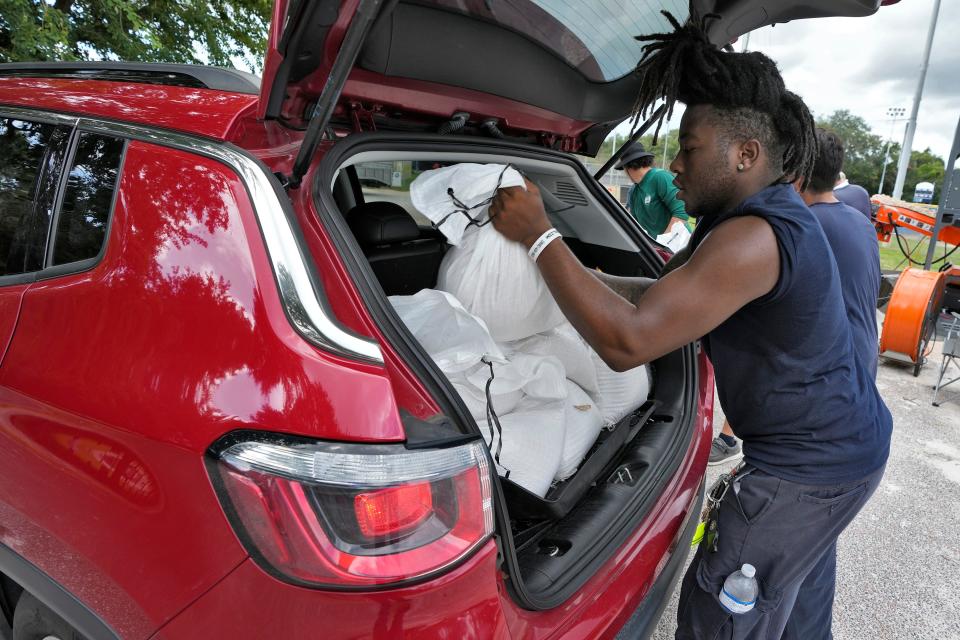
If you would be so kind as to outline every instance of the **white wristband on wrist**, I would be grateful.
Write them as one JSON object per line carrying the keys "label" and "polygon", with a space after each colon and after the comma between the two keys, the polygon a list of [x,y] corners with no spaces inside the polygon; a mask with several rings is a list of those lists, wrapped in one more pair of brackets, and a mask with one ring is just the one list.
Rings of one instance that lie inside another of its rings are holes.
{"label": "white wristband on wrist", "polygon": [[560,233],[554,228],[550,228],[539,237],[533,244],[528,251],[528,255],[535,263],[540,255],[553,240],[562,237]]}

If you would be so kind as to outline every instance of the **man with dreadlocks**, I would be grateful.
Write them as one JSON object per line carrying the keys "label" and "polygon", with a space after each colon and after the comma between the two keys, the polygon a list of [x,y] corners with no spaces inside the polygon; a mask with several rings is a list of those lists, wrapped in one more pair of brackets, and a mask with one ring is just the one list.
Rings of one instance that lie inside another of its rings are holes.
{"label": "man with dreadlocks", "polygon": [[[669,16],[675,31],[649,37],[637,70],[641,75],[637,114],[647,113],[660,98],[666,101],[668,115],[677,99],[687,105],[680,127],[680,149],[671,166],[688,213],[699,217],[687,262],[655,281],[596,275],[584,268],[551,228],[535,185],[501,190],[490,207],[494,226],[506,237],[527,245],[564,314],[610,366],[621,371],[646,363],[700,338],[714,365],[719,401],[743,443],[744,463],[712,516],[718,534],[700,545],[681,586],[677,638],[829,638],[832,595],[835,541],[879,485],[888,454],[892,421],[867,368],[857,358],[834,257],[817,220],[789,183],[810,176],[816,157],[815,123],[801,99],[786,89],[775,63],[759,52],[736,53],[719,50],[708,41],[705,21],[695,16],[682,27]],[[754,564],[760,590],[756,606],[746,614],[730,614],[717,599],[726,578],[744,563]],[[792,621],[791,614],[799,601],[809,619]],[[802,588],[809,577],[817,588]]]}

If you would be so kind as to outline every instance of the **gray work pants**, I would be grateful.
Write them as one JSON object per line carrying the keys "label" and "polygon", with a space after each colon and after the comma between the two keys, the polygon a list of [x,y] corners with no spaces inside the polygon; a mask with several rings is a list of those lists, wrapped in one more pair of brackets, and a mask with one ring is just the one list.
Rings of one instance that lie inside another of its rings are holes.
{"label": "gray work pants", "polygon": [[[728,490],[719,508],[717,550],[710,551],[701,543],[683,580],[679,602],[677,639],[716,640],[780,640],[789,621],[792,628],[803,628],[803,640],[825,640],[831,638],[830,623],[832,609],[836,540],[877,488],[884,472],[883,468],[857,481],[833,485],[806,485],[786,481],[754,468],[740,482],[739,491]],[[755,565],[759,589],[757,604],[753,610],[744,614],[731,614],[721,606],[718,597],[726,578],[745,563]],[[790,619],[795,610],[804,620]]]}

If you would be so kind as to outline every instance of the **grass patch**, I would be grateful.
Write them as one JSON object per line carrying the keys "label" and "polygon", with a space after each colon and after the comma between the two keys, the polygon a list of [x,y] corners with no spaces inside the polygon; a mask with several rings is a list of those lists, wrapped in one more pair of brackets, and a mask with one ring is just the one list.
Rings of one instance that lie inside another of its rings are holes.
{"label": "grass patch", "polygon": [[[881,270],[886,271],[903,271],[909,264],[898,246],[896,237],[891,237],[889,244],[885,246],[881,243],[879,247]],[[914,260],[923,263],[925,260],[929,245],[929,238],[911,235],[901,237],[903,244]],[[945,246],[943,242],[939,242],[934,252],[934,261],[941,258],[953,247]],[[947,260],[955,263],[960,262],[960,249]],[[935,270],[943,263],[934,263],[933,268]]]}

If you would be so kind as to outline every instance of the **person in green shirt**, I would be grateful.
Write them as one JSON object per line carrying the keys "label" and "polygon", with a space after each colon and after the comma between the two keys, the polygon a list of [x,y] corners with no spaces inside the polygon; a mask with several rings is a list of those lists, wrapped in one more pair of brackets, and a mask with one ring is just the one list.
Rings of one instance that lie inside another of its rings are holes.
{"label": "person in green shirt", "polygon": [[678,223],[685,224],[688,219],[683,202],[676,197],[678,189],[673,183],[673,176],[669,171],[653,167],[654,154],[645,150],[642,144],[636,143],[626,150],[616,168],[625,171],[633,183],[628,198],[628,209],[648,235],[654,238],[664,233]]}

